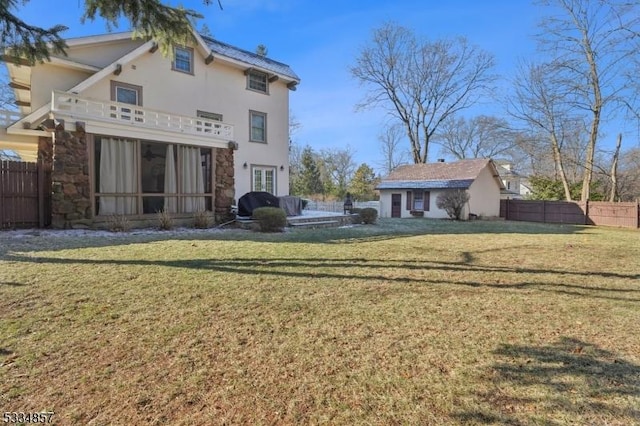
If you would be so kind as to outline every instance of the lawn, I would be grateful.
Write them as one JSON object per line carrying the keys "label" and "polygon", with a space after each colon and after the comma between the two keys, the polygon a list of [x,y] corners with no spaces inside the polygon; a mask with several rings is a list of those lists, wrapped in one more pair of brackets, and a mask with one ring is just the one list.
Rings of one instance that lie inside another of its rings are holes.
{"label": "lawn", "polygon": [[261,425],[284,424],[381,425],[401,424],[622,425],[640,424],[640,231],[623,229],[481,221],[459,223],[414,219],[382,220],[379,224],[341,229],[299,230],[269,236],[245,231],[64,236],[0,234],[0,411],[53,411],[54,424],[116,424]]}

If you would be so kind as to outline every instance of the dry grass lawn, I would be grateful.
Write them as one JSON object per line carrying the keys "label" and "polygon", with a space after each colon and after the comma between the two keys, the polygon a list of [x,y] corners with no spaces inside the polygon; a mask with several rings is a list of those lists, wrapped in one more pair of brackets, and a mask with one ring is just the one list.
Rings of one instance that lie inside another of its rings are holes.
{"label": "dry grass lawn", "polygon": [[288,425],[293,424],[372,425],[506,424],[515,425],[640,424],[640,232],[632,230],[482,221],[463,223],[422,220],[387,220],[375,225],[344,229],[300,230],[266,236],[243,231],[178,234],[93,236],[28,236],[16,239],[0,232],[0,411],[54,411],[54,424]]}

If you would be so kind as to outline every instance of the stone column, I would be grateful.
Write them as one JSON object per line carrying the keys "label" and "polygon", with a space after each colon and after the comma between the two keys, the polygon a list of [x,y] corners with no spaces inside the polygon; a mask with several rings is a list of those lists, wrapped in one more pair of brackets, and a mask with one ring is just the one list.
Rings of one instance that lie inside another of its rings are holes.
{"label": "stone column", "polygon": [[89,228],[93,222],[91,210],[90,191],[89,158],[84,123],[77,122],[75,132],[66,131],[64,121],[56,126],[53,142],[52,183],[52,227],[57,228]]}
{"label": "stone column", "polygon": [[215,219],[217,223],[222,223],[231,220],[235,217],[230,210],[234,200],[235,194],[234,185],[235,187],[234,170],[234,150],[231,148],[217,148],[216,153],[215,184]]}

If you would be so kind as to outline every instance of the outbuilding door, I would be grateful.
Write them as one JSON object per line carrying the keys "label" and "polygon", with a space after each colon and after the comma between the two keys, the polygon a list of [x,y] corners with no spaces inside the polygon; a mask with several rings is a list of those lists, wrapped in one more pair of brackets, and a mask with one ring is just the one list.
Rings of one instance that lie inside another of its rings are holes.
{"label": "outbuilding door", "polygon": [[391,217],[394,218],[400,218],[401,216],[401,207],[402,203],[401,200],[401,194],[392,194],[391,197]]}

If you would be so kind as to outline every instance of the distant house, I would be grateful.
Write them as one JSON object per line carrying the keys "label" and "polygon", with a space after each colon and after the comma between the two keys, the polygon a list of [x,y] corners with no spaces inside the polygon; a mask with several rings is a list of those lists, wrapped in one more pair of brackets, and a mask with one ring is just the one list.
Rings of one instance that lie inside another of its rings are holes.
{"label": "distant house", "polygon": [[471,214],[487,217],[499,216],[500,202],[500,191],[504,188],[495,165],[490,159],[474,159],[451,162],[442,162],[401,166],[384,178],[377,188],[380,192],[380,217],[403,217],[422,216],[432,218],[449,218],[445,210],[437,209],[436,202],[438,195],[456,189],[462,189],[469,193],[470,199],[461,216],[466,219]]}
{"label": "distant house", "polygon": [[522,199],[531,192],[523,182],[524,180],[522,176],[514,170],[513,164],[509,161],[495,160],[494,162],[496,165],[501,180],[503,184],[504,188],[501,192],[501,199]]}

